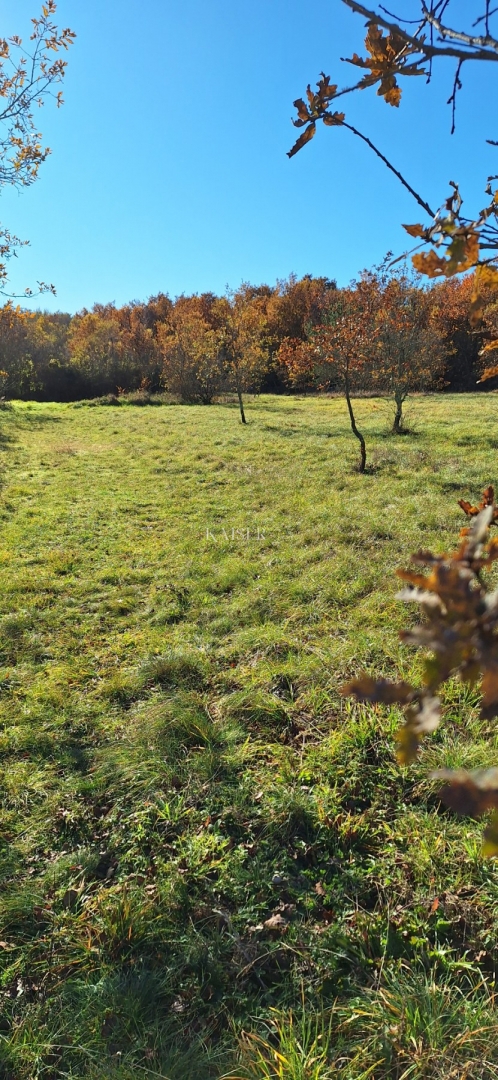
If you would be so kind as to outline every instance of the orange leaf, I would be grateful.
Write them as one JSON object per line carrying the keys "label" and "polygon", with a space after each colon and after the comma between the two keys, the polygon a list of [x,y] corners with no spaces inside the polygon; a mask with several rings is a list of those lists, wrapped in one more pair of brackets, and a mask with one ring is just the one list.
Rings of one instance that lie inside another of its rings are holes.
{"label": "orange leaf", "polygon": [[404,225],[402,226],[405,230],[410,235],[414,237],[423,237],[426,231],[421,224],[415,224],[413,225]]}
{"label": "orange leaf", "polygon": [[446,275],[446,260],[436,255],[435,251],[431,250],[430,252],[416,254],[412,256],[412,262],[416,270],[425,275],[431,278]]}
{"label": "orange leaf", "polygon": [[473,287],[469,312],[469,318],[470,324],[474,327],[479,324],[481,318],[486,304],[486,298],[483,294],[482,289],[487,286],[498,286],[498,268],[490,266],[481,266],[476,269],[473,281]]}
{"label": "orange leaf", "polygon": [[481,719],[493,719],[498,713],[498,668],[494,667],[489,667],[485,669],[482,680],[482,694],[483,696],[481,710]]}
{"label": "orange leaf", "polygon": [[476,817],[481,815],[491,808],[498,806],[498,769],[494,768],[476,770],[470,773],[462,769],[456,770],[441,770],[435,773],[434,777],[449,781],[439,793],[440,797],[445,804],[459,814]]}
{"label": "orange leaf", "polygon": [[400,87],[397,84],[395,79],[393,78],[391,85],[386,89],[384,81],[377,92],[379,96],[383,96],[385,101],[393,107],[399,107],[402,94]]}
{"label": "orange leaf", "polygon": [[287,155],[290,158],[295,155],[298,151],[312,139],[316,130],[316,124],[313,122],[303,131]]}
{"label": "orange leaf", "polygon": [[305,122],[310,119],[309,111],[303,99],[301,98],[293,102],[294,106],[297,110],[298,114],[300,120]]}
{"label": "orange leaf", "polygon": [[326,112],[322,118],[325,125],[330,126],[338,126],[343,123],[345,118],[345,114],[340,112],[336,112],[332,114]]}
{"label": "orange leaf", "polygon": [[360,678],[355,679],[341,688],[340,693],[347,696],[353,696],[359,701],[369,701],[373,703],[381,703],[389,705],[395,703],[406,704],[412,700],[414,692],[412,687],[405,682],[393,683],[382,679],[376,680],[364,673]]}

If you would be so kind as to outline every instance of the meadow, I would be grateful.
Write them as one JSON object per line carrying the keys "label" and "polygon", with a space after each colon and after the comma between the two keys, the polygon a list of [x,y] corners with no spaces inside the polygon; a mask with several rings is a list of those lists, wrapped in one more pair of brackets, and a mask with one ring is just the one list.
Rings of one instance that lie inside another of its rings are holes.
{"label": "meadow", "polygon": [[456,499],[475,501],[486,484],[498,482],[498,397],[493,394],[415,396],[408,412],[409,435],[393,437],[384,401],[359,400],[357,421],[366,434],[370,468],[362,477],[355,470],[357,451],[341,398],[260,396],[249,401],[245,429],[233,403],[202,406],[16,404],[0,411],[0,753],[0,1077],[9,1080],[100,1078],[343,1080],[490,1080],[498,1075],[498,1025],[495,1006],[498,868],[481,856],[482,823],[456,817],[437,800],[433,768],[486,766],[498,762],[495,725],[478,720],[479,692],[453,682],[445,694],[445,722],[409,770],[398,767],[393,749],[399,710],[358,705],[340,696],[341,683],[359,672],[417,680],[418,660],[397,635],[417,614],[396,600],[396,571],[418,547],[450,550],[464,521]]}

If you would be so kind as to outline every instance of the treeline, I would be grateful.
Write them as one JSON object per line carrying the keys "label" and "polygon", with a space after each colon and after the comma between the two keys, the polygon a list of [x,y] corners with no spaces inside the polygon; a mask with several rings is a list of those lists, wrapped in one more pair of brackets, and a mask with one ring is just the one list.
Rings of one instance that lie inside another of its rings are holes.
{"label": "treeline", "polygon": [[[495,317],[492,304],[478,333],[468,320],[473,277],[440,281],[428,290],[402,272],[393,274],[381,269],[364,275],[349,289],[339,289],[333,280],[307,275],[298,280],[294,275],[274,286],[246,284],[220,297],[212,293],[171,298],[164,294],[120,307],[98,304],[73,316],[64,313],[28,312],[8,302],[0,310],[0,395],[5,398],[70,401],[134,391],[169,392],[183,401],[209,403],[218,393],[238,392],[241,408],[243,391],[280,392],[321,388],[335,390],[334,364],[329,364],[326,379],[322,367],[314,362],[317,341],[326,342],[338,341],[330,332],[340,312],[341,326],[347,328],[346,309],[360,318],[366,340],[375,332],[379,343],[375,379],[364,364],[358,388],[383,390],[381,374],[385,349],[395,350],[394,325],[425,327],[424,364],[413,367],[411,389],[437,387],[457,391],[474,390],[479,376],[479,352]],[[395,300],[396,318],[391,320],[391,338],[386,331],[390,289]],[[365,304],[365,288],[369,289],[369,301]],[[347,346],[347,331],[340,341]],[[351,345],[358,351],[357,338]]]}

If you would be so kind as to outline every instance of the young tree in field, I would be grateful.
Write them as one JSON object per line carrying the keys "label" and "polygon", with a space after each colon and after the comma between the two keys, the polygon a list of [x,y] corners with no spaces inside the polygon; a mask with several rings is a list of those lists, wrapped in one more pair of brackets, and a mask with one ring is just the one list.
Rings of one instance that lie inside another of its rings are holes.
{"label": "young tree in field", "polygon": [[[76,35],[69,29],[59,30],[53,21],[56,11],[55,0],[46,0],[39,18],[32,19],[32,31],[27,47],[17,34],[9,39],[0,38],[0,188],[4,185],[12,185],[18,188],[28,187],[37,180],[40,167],[51,151],[41,143],[42,136],[34,119],[34,111],[50,97],[54,99],[58,107],[63,104],[62,92],[56,89],[63,81],[67,64],[58,53],[68,50]],[[7,264],[16,249],[27,243],[13,236],[5,227],[0,227],[0,290],[4,291],[8,275]],[[54,291],[53,287],[39,282],[39,291]],[[25,289],[25,296],[32,296],[32,290]]]}
{"label": "young tree in field", "polygon": [[355,391],[366,389],[370,385],[373,350],[377,331],[375,325],[376,291],[371,281],[364,279],[348,290],[343,290],[334,298],[329,307],[326,322],[313,333],[313,341],[321,362],[321,368],[324,375],[338,384],[345,396],[352,433],[360,443],[359,473],[364,473],[366,466],[366,445],[364,435],[357,427],[352,398]]}
{"label": "young tree in field", "polygon": [[287,339],[282,345],[279,355],[280,361],[286,365],[291,383],[295,385],[304,381],[320,389],[340,389],[345,397],[352,432],[360,444],[359,472],[364,473],[366,466],[366,445],[364,436],[357,426],[353,403],[353,393],[371,386],[371,371],[375,353],[374,343],[378,330],[375,323],[377,290],[370,274],[348,289],[334,291],[320,326],[313,328],[308,343]]}
{"label": "young tree in field", "polygon": [[242,393],[259,388],[267,362],[267,353],[264,346],[264,336],[266,324],[264,299],[252,293],[251,287],[245,284],[237,291],[227,291],[226,295],[217,301],[213,312],[218,326],[219,358],[229,386],[235,390],[238,399],[241,421],[245,426],[246,420]]}
{"label": "young tree in field", "polygon": [[432,308],[430,293],[421,289],[416,281],[403,272],[391,274],[382,269],[378,274],[372,276],[372,285],[377,290],[375,319],[376,331],[374,338],[375,358],[372,367],[372,384],[374,388],[394,399],[393,433],[401,434],[403,430],[403,407],[410,391],[427,389],[440,385],[445,363],[444,336],[431,318]]}
{"label": "young tree in field", "polygon": [[163,384],[167,390],[176,395],[184,402],[209,404],[221,387],[221,374],[219,360],[219,341],[217,333],[205,318],[199,297],[179,297],[176,302],[167,323],[158,324],[157,339],[163,362],[162,375]]}

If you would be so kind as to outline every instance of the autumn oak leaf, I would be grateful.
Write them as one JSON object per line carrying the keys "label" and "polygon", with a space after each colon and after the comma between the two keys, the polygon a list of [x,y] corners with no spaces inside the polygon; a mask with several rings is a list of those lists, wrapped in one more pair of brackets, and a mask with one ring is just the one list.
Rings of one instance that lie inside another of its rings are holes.
{"label": "autumn oak leaf", "polygon": [[426,233],[425,228],[421,224],[407,225],[406,224],[402,226],[408,234],[414,237],[424,237]]}
{"label": "autumn oak leaf", "polygon": [[412,256],[412,262],[415,269],[420,273],[424,274],[430,278],[440,277],[446,275],[446,268],[447,264],[445,259],[438,256],[435,251],[432,250],[427,253],[423,252]]}
{"label": "autumn oak leaf", "polygon": [[364,673],[363,675],[342,687],[340,693],[346,696],[353,696],[359,701],[368,701],[372,703],[380,703],[388,705],[397,704],[405,705],[413,699],[414,692],[412,687],[405,682],[393,683],[382,679],[376,680]]}
{"label": "autumn oak leaf", "polygon": [[440,790],[439,795],[444,804],[460,815],[479,817],[491,808],[498,807],[498,768],[493,768],[468,771],[462,769],[456,770],[440,770],[433,774],[435,779],[442,779],[449,782]]}
{"label": "autumn oak leaf", "polygon": [[341,112],[335,112],[331,114],[327,112],[322,116],[323,121],[326,126],[340,126],[344,122],[345,118],[345,113]]}
{"label": "autumn oak leaf", "polygon": [[312,121],[299,137],[287,155],[290,158],[295,155],[298,151],[312,139],[316,130],[316,123]]}
{"label": "autumn oak leaf", "polygon": [[[299,119],[299,122],[304,124],[310,120],[310,115],[309,110],[306,104],[302,98],[300,98],[293,102],[294,106],[297,110]],[[297,121],[292,122],[297,126]]]}
{"label": "autumn oak leaf", "polygon": [[410,706],[407,711],[405,724],[399,729],[396,735],[397,745],[397,759],[400,764],[407,765],[413,763],[416,759],[421,740],[424,735],[433,733],[440,724],[440,700],[430,694],[426,694],[421,699]]}

